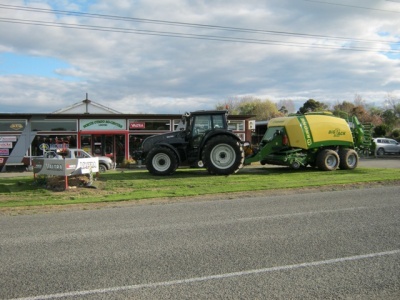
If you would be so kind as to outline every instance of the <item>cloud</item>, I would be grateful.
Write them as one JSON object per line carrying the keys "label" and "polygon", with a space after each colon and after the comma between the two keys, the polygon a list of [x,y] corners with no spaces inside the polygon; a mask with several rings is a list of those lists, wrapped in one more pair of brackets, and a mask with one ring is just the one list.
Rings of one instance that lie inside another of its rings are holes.
{"label": "cloud", "polygon": [[[0,2],[0,18],[8,18],[0,27],[0,51],[28,58],[47,61],[42,69],[51,70],[57,77],[45,76],[39,66],[36,74],[0,72],[0,104],[3,111],[22,112],[51,112],[81,101],[87,92],[91,100],[120,111],[134,113],[178,113],[200,109],[214,109],[216,104],[230,97],[249,95],[273,100],[292,99],[300,102],[312,98],[322,102],[351,101],[357,93],[366,100],[377,105],[383,102],[388,93],[400,95],[400,54],[386,52],[397,48],[400,32],[400,4],[374,1],[353,1],[351,6],[342,6],[313,1],[274,0],[270,1],[197,1],[179,0],[157,1],[88,1],[58,1],[4,1]],[[4,8],[1,4],[46,9],[40,12]],[[91,15],[48,13],[50,9],[80,11]],[[10,60],[5,63],[0,60],[0,69],[16,62]],[[361,51],[341,50],[345,46]],[[50,22],[38,27],[37,22]],[[13,24],[10,20],[24,20]],[[65,28],[67,23],[76,28]],[[64,62],[61,66],[54,62]]]}

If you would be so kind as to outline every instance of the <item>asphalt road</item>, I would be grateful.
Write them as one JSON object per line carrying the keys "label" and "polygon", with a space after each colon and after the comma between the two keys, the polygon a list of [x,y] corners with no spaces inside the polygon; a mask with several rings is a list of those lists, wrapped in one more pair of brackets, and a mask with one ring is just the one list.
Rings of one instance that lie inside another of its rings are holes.
{"label": "asphalt road", "polygon": [[84,211],[63,212],[34,215],[0,217],[0,299],[259,299],[400,299],[400,187],[377,188],[228,200],[188,202],[159,205],[147,205]]}

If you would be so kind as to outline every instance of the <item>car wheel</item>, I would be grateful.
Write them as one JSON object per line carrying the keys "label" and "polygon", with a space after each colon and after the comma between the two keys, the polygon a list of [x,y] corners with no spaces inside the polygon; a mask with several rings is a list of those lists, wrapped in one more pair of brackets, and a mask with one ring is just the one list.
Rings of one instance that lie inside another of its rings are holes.
{"label": "car wheel", "polygon": [[106,166],[103,164],[99,164],[99,172],[102,173],[106,172],[108,170]]}
{"label": "car wheel", "polygon": [[383,148],[379,148],[377,151],[377,155],[379,156],[383,156],[385,154],[385,150]]}

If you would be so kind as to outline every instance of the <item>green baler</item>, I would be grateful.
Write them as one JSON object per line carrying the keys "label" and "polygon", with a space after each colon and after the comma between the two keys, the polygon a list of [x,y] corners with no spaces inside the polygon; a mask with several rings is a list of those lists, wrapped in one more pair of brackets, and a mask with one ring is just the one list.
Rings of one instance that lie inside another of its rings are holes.
{"label": "green baler", "polygon": [[[268,124],[268,128],[257,150],[253,149],[252,153],[245,158],[245,166],[257,161],[263,164],[283,165],[291,167],[295,169],[308,166],[317,167],[322,170],[332,171],[338,168],[345,169],[353,169],[357,167],[359,158],[356,149],[364,141],[363,137],[364,133],[361,125],[356,118],[349,124],[345,119],[334,116],[330,113],[322,112],[324,113],[310,113],[302,115],[296,115],[271,119]],[[358,133],[353,136],[352,132]]]}

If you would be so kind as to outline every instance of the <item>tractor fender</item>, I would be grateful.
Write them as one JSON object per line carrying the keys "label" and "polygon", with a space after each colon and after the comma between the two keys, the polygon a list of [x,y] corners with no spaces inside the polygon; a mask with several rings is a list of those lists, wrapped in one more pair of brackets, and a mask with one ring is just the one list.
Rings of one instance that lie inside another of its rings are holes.
{"label": "tractor fender", "polygon": [[[182,163],[181,162],[181,158],[179,153],[175,147],[167,143],[158,143],[154,145],[154,148],[161,147],[165,147],[171,149],[176,155],[178,159],[178,164]],[[146,155],[147,157],[147,154]]]}

